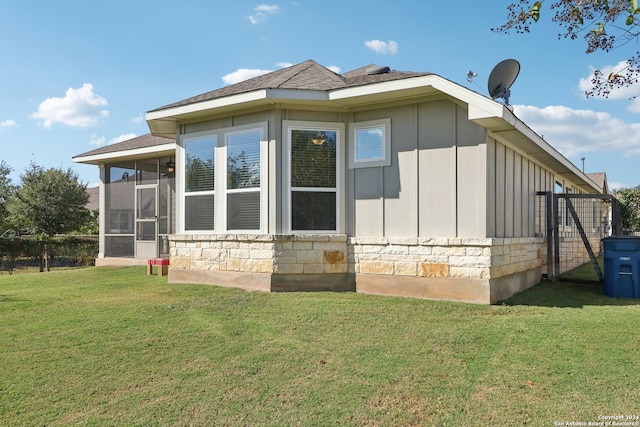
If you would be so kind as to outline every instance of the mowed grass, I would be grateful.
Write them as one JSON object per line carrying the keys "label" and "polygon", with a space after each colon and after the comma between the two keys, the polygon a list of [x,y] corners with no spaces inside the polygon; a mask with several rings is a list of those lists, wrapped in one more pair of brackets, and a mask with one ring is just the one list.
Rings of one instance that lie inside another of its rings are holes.
{"label": "mowed grass", "polygon": [[344,293],[257,293],[200,285],[167,284],[166,277],[146,276],[144,267],[102,268],[0,277],[0,425],[171,425],[278,426],[437,426],[514,425],[550,426],[557,422],[597,422],[599,416],[640,413],[640,300],[608,299],[599,286],[543,283],[501,304],[490,306]]}

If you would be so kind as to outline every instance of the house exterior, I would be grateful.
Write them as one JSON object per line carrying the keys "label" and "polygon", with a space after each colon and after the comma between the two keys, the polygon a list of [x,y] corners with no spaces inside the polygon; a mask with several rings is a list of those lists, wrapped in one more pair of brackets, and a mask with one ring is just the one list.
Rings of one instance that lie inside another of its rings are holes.
{"label": "house exterior", "polygon": [[392,71],[386,67],[369,66],[339,75],[311,60],[147,112],[147,121],[152,134],[76,156],[74,161],[99,165],[104,189],[101,195],[101,238],[100,263],[116,262],[124,255],[130,260],[169,256],[169,282],[200,283],[267,291],[347,290],[375,294],[494,303],[539,282],[546,259],[546,240],[537,233],[536,193],[544,190],[594,194],[604,190],[517,118],[508,107],[434,74]]}

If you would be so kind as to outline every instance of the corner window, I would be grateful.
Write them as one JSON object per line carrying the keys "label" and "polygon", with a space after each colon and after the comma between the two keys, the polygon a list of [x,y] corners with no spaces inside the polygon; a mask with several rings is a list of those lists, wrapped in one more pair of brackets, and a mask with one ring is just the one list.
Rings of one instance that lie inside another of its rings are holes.
{"label": "corner window", "polygon": [[214,230],[215,173],[215,157],[216,135],[185,140],[184,145],[185,162],[184,173],[184,190],[185,194],[184,219],[185,231]]}
{"label": "corner window", "polygon": [[180,185],[181,192],[179,198],[182,203],[182,220],[179,227],[181,231],[190,232],[206,231],[219,233],[244,231],[263,232],[267,230],[267,193],[263,189],[267,181],[268,144],[265,137],[268,133],[268,122],[258,123],[183,135],[180,143],[181,153],[179,157],[185,166],[176,170],[182,170]]}
{"label": "corner window", "polygon": [[351,133],[353,140],[350,146],[349,167],[354,168],[383,166],[389,166],[391,163],[390,157],[391,149],[390,141],[391,127],[390,119],[384,119],[382,120],[356,123],[351,126]]}
{"label": "corner window", "polygon": [[315,127],[310,123],[307,127],[303,123],[299,126],[292,125],[288,127],[288,149],[289,195],[288,200],[289,212],[289,227],[291,231],[318,232],[335,232],[340,230],[341,223],[340,219],[341,215],[340,190],[341,181],[340,166],[341,162],[340,147],[341,129],[329,127]]}

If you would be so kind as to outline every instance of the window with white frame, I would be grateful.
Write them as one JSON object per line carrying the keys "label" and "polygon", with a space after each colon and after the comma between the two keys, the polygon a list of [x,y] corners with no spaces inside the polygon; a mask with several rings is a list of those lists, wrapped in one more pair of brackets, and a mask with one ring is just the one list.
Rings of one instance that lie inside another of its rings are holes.
{"label": "window with white frame", "polygon": [[209,135],[204,137],[184,139],[184,225],[185,231],[214,230],[215,194],[215,149],[217,140],[216,135]]}
{"label": "window with white frame", "polygon": [[266,220],[265,216],[267,199],[263,187],[266,183],[266,142],[264,138],[267,132],[267,122],[257,124],[227,128],[183,136],[181,146],[183,150],[184,172],[182,176],[183,228],[184,232],[207,231],[250,231],[261,232],[266,229]]}
{"label": "window with white frame", "polygon": [[226,134],[226,147],[227,151],[226,160],[227,176],[226,185],[226,230],[261,230],[261,187],[262,183],[261,172],[261,152],[262,130],[257,128],[252,130],[234,132]]}
{"label": "window with white frame", "polygon": [[339,232],[341,211],[340,194],[341,177],[340,170],[341,159],[340,148],[341,128],[323,127],[302,124],[298,126],[292,125],[288,127],[288,135],[289,209],[289,227],[291,231],[318,232]]}
{"label": "window with white frame", "polygon": [[381,120],[371,121],[355,123],[350,126],[352,139],[350,144],[349,167],[356,168],[382,166],[389,166],[391,163],[391,144],[390,140],[391,130],[391,119],[383,119]]}

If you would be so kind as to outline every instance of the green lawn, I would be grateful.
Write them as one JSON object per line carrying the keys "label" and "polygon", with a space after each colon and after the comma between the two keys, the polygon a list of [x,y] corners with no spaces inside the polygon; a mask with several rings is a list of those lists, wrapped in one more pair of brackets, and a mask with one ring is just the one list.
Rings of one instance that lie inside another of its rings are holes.
{"label": "green lawn", "polygon": [[3,425],[83,425],[366,426],[444,425],[457,426],[519,425],[550,426],[562,422],[597,422],[599,416],[640,414],[640,300],[607,299],[599,286],[543,283],[501,305],[487,306],[341,293],[254,293],[208,286],[167,284],[166,277],[146,276],[144,267],[101,268],[0,277],[0,419]]}

